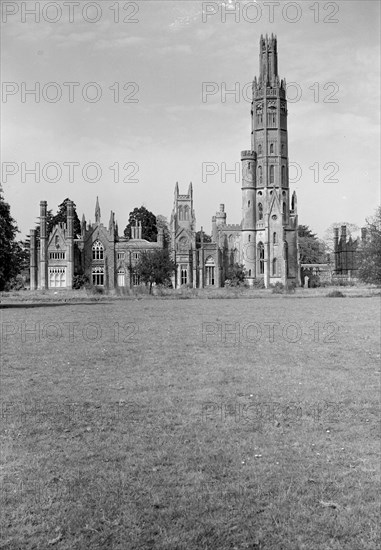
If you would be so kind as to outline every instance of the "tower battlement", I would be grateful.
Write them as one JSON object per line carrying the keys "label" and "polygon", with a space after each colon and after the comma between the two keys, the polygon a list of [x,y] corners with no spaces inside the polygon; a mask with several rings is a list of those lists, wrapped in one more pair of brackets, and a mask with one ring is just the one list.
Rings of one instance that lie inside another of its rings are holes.
{"label": "tower battlement", "polygon": [[245,151],[241,151],[241,160],[255,160],[257,155],[255,151],[249,150],[243,150]]}

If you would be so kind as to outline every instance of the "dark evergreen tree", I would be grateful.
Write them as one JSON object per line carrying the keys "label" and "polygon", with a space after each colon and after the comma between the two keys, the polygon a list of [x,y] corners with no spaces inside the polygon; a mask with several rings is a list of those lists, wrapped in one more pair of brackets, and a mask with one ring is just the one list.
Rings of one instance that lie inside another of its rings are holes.
{"label": "dark evergreen tree", "polygon": [[[67,198],[58,206],[58,210],[56,215],[51,218],[48,218],[48,234],[50,233],[54,226],[61,222],[66,224],[67,220],[67,203],[71,199]],[[81,234],[81,225],[76,210],[76,206],[73,202],[74,220],[73,226],[74,230],[74,237]]]}
{"label": "dark evergreen tree", "polygon": [[12,286],[12,282],[17,275],[21,272],[25,265],[27,257],[22,243],[16,241],[16,236],[19,231],[15,221],[12,217],[10,211],[10,205],[6,203],[0,192],[0,291],[4,290]]}
{"label": "dark evergreen tree", "polygon": [[157,228],[162,228],[163,230],[163,240],[164,248],[169,248],[170,244],[170,233],[167,219],[166,217],[162,215],[158,215],[156,218]]}
{"label": "dark evergreen tree", "polygon": [[228,268],[227,273],[227,280],[229,281],[229,285],[232,286],[240,286],[245,284],[245,280],[246,272],[244,265],[237,263],[234,264]]}
{"label": "dark evergreen tree", "polygon": [[129,215],[129,220],[127,225],[124,231],[124,236],[131,239],[131,228],[135,223],[140,221],[142,226],[142,238],[150,242],[157,242],[157,226],[156,217],[153,213],[148,210],[143,206],[139,208],[135,208]]}
{"label": "dark evergreen tree", "polygon": [[[208,243],[212,242],[212,240],[211,236],[204,232],[203,233],[203,241],[204,243]],[[197,231],[196,234],[196,247],[199,247],[201,243],[201,231]]]}

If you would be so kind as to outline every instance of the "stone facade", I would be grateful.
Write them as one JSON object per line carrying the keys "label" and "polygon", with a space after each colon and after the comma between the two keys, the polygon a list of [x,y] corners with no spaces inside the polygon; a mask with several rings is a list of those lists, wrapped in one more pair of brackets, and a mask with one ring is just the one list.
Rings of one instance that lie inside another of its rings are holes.
{"label": "stone facade", "polygon": [[[344,224],[341,228],[341,233],[339,237],[339,228],[334,228],[334,257],[335,275],[340,276],[355,276],[358,268],[358,255],[359,239],[354,240],[350,237],[347,241],[347,229]],[[365,238],[365,230],[362,228],[362,238]]]}
{"label": "stone facade", "polygon": [[[191,183],[186,194],[180,194],[178,183],[175,188],[173,209],[170,224],[170,249],[177,266],[171,282],[175,288],[185,285],[199,288],[224,285],[229,267],[236,263],[244,264],[248,285],[254,285],[257,279],[262,279],[266,287],[277,282],[286,283],[290,281],[300,284],[300,273],[297,230],[298,222],[296,193],[290,193],[289,182],[286,83],[278,77],[277,38],[260,37],[259,78],[255,77],[252,88],[251,121],[251,148],[241,152],[242,178],[242,219],[240,224],[227,224],[227,216],[223,203],[212,219],[211,243],[204,241],[201,227],[201,243],[196,243],[196,221],[193,200],[193,188]],[[94,285],[113,289],[117,286],[130,287],[139,282],[130,275],[129,266],[133,266],[142,251],[148,251],[163,246],[163,229],[159,230],[158,243],[152,243],[141,239],[141,227],[134,227],[130,240],[118,236],[113,211],[107,228],[101,222],[99,203],[97,198],[94,224],[87,224],[82,218],[81,235],[73,235],[73,205],[69,202],[67,210],[67,223],[55,227],[50,235],[46,234],[47,202],[40,202],[40,246],[38,251],[35,232],[31,230],[31,288],[71,287],[73,273],[85,273]]]}
{"label": "stone facade", "polygon": [[40,241],[37,246],[36,233],[35,229],[31,231],[31,251],[30,268],[31,291],[37,288],[44,289],[72,288],[73,274],[84,274],[94,286],[112,289],[116,287],[128,288],[138,285],[140,281],[129,268],[134,266],[138,260],[140,253],[163,248],[163,229],[158,229],[158,242],[150,242],[142,238],[142,228],[140,224],[132,227],[131,238],[119,237],[114,213],[111,212],[108,227],[102,224],[99,203],[97,198],[95,213],[95,223],[87,223],[83,216],[80,235],[73,235],[73,204],[70,200],[67,204],[67,221],[54,227],[51,233],[47,236],[47,201],[40,201]]}
{"label": "stone facade", "polygon": [[[212,243],[202,243],[198,249],[195,245],[195,223],[192,186],[190,186],[187,195],[181,195],[176,183],[174,204],[171,221],[172,248],[175,259],[180,264],[173,285],[189,284],[195,287],[223,286],[229,266],[235,263],[244,264],[248,284],[253,285],[256,279],[263,279],[266,287],[277,282],[285,283],[291,280],[300,285],[300,273],[297,229],[298,225],[297,200],[295,191],[290,197],[289,181],[286,82],[278,77],[277,40],[274,36],[264,38],[260,36],[259,77],[254,79],[251,112],[251,149],[241,152],[242,180],[242,219],[240,224],[227,225],[227,216],[223,203],[212,220]],[[183,204],[189,214],[189,218],[181,220]]]}

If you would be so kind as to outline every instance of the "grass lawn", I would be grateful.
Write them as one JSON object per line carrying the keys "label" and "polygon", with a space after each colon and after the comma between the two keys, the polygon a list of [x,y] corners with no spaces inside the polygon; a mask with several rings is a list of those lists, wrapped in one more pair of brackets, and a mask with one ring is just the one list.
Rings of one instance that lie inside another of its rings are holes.
{"label": "grass lawn", "polygon": [[380,338],[379,297],[330,298],[264,295],[261,299],[176,300],[166,299],[135,299],[29,308],[1,309],[1,385],[2,419],[1,442],[1,549],[114,550],[223,550],[227,549],[326,550],[375,550],[381,547],[379,528],[380,435],[379,426]]}

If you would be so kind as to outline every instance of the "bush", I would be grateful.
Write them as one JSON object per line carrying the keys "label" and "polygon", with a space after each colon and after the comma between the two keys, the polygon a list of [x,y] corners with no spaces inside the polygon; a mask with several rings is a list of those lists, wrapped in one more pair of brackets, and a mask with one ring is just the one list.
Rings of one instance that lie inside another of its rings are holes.
{"label": "bush", "polygon": [[271,285],[272,287],[272,293],[279,294],[283,294],[285,289],[284,284],[278,281],[278,282],[275,283],[275,285]]}
{"label": "bush", "polygon": [[17,276],[11,279],[5,286],[5,290],[12,290],[17,291],[26,289],[25,288],[25,284],[24,279],[21,275],[17,275]]}
{"label": "bush", "polygon": [[338,277],[332,279],[332,286],[355,286],[355,281],[344,278]]}
{"label": "bush", "polygon": [[89,285],[89,279],[86,275],[82,274],[78,274],[73,277],[73,279],[72,288],[76,290]]}
{"label": "bush", "polygon": [[85,287],[88,294],[97,295],[101,295],[105,293],[105,289],[103,287],[99,287],[88,284],[86,284]]}
{"label": "bush", "polygon": [[335,290],[333,291],[332,291],[325,296],[330,297],[337,297],[344,298],[345,296],[341,291]]}
{"label": "bush", "polygon": [[288,281],[286,285],[286,289],[288,293],[295,293],[297,285],[296,285],[295,281]]}
{"label": "bush", "polygon": [[257,278],[253,279],[253,288],[260,289],[264,289],[265,287],[264,279],[262,278]]}
{"label": "bush", "polygon": [[[227,278],[225,282],[225,286],[247,286],[245,279],[246,275],[246,271],[243,264],[236,263],[229,267],[227,271]],[[226,285],[226,281],[230,281],[228,285]]]}

